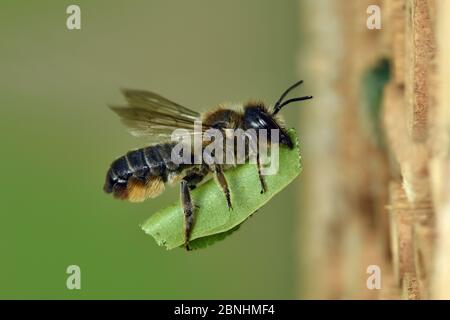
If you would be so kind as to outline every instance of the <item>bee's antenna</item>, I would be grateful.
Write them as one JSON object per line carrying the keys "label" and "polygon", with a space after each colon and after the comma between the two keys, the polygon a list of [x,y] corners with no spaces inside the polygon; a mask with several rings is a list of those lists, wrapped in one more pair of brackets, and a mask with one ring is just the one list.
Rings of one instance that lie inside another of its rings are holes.
{"label": "bee's antenna", "polygon": [[290,99],[284,102],[282,102],[282,101],[290,91],[297,87],[303,83],[303,80],[300,80],[288,88],[281,96],[275,104],[274,107],[273,115],[277,114],[281,109],[284,106],[288,104],[293,102],[311,99],[314,98],[311,96],[306,96],[295,98]]}
{"label": "bee's antenna", "polygon": [[275,109],[273,113],[274,115],[280,111],[282,107],[293,102],[306,100],[311,99],[314,97],[312,96],[302,96],[304,97],[299,97],[290,99],[284,102],[280,105],[278,105]]}

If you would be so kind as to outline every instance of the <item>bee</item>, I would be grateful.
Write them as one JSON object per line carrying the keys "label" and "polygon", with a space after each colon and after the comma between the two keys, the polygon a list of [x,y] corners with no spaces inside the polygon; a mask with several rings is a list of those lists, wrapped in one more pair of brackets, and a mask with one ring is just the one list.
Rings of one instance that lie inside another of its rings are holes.
{"label": "bee", "polygon": [[[279,130],[279,145],[292,149],[294,145],[277,113],[285,106],[293,102],[311,99],[312,95],[293,98],[283,101],[289,92],[304,82],[298,81],[283,92],[272,108],[267,107],[263,102],[247,102],[238,110],[220,107],[202,114],[190,109],[152,92],[137,90],[123,90],[128,106],[114,106],[110,107],[121,119],[133,135],[154,138],[156,143],[143,148],[131,151],[113,161],[106,175],[104,190],[108,194],[112,193],[115,198],[136,202],[141,202],[148,198],[155,198],[164,191],[166,184],[180,183],[180,199],[184,214],[184,228],[185,248],[189,251],[189,238],[194,222],[194,208],[190,191],[213,176],[224,193],[228,208],[232,211],[232,204],[229,187],[224,173],[230,166],[223,165],[218,163],[208,164],[204,161],[200,163],[175,163],[171,158],[172,151],[176,144],[171,138],[173,131],[177,129],[185,129],[186,134],[194,134],[194,122],[201,121],[201,132],[211,128],[221,130],[230,129]],[[258,152],[256,156],[261,193],[267,192],[267,186],[261,171],[261,164]]]}

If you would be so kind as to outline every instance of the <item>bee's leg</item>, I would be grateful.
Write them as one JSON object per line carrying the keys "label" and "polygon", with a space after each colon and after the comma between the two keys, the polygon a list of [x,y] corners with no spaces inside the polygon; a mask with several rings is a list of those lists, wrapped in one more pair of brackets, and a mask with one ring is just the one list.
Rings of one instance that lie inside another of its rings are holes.
{"label": "bee's leg", "polygon": [[185,220],[185,246],[186,250],[190,250],[189,245],[189,239],[194,220],[194,208],[192,202],[189,188],[187,180],[183,179],[180,185],[180,195],[182,207],[184,212]]}
{"label": "bee's leg", "polygon": [[182,206],[184,212],[185,218],[185,248],[190,251],[189,244],[189,239],[191,231],[193,226],[194,220],[194,207],[199,207],[193,203],[191,198],[190,191],[196,188],[197,184],[201,183],[203,179],[204,179],[208,172],[208,168],[206,165],[201,172],[190,172],[182,179],[180,187],[180,195]]}
{"label": "bee's leg", "polygon": [[230,196],[230,192],[228,187],[228,183],[227,182],[221,165],[215,164],[214,167],[214,172],[218,182],[222,189],[225,194],[226,199],[228,208],[231,210],[232,209],[232,205]]}
{"label": "bee's leg", "polygon": [[264,177],[261,172],[261,168],[260,157],[259,149],[258,147],[257,156],[257,162],[258,174],[261,185],[261,194],[265,193],[267,190],[267,186]]}

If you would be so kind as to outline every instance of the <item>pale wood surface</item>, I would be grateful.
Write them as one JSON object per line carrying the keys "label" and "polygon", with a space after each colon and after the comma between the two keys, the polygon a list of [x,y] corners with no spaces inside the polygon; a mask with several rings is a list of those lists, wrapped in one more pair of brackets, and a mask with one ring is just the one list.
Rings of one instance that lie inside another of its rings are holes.
{"label": "pale wood surface", "polygon": [[[301,21],[301,28],[308,36],[308,49],[302,50],[301,63],[308,64],[307,73],[316,79],[313,86],[320,96],[314,98],[318,108],[301,114],[303,118],[315,119],[314,125],[305,124],[307,135],[305,152],[312,151],[305,159],[305,173],[302,180],[309,187],[302,198],[301,211],[304,216],[300,221],[299,255],[312,258],[302,262],[299,280],[299,298],[400,299],[450,299],[450,0],[389,0],[369,1],[323,0],[300,2],[305,19]],[[383,57],[388,58],[391,64],[391,78],[384,89],[380,119],[385,142],[384,146],[376,145],[364,125],[363,103],[361,99],[361,80],[364,73]],[[366,7],[375,4],[380,5],[382,13],[382,30],[370,30],[366,28]],[[382,269],[382,290],[369,290],[366,286],[366,267],[375,264]],[[324,21],[331,21],[332,26],[324,27]]]}

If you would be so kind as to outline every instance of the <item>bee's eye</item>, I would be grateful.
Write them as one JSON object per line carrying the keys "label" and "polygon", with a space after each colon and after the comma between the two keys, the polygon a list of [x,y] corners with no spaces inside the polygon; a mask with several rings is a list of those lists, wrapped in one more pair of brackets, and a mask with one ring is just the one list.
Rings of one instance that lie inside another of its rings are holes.
{"label": "bee's eye", "polygon": [[280,127],[278,125],[275,121],[272,116],[268,114],[263,110],[259,108],[247,108],[244,115],[246,128],[257,129],[275,129]]}
{"label": "bee's eye", "polygon": [[265,121],[263,112],[258,108],[254,107],[250,107],[245,110],[244,119],[245,123],[245,127],[248,129],[256,129],[265,128],[267,125],[267,121]]}
{"label": "bee's eye", "polygon": [[248,123],[248,128],[259,129],[267,128],[267,121],[264,119],[260,117],[253,117],[255,118],[250,118],[245,121]]}

